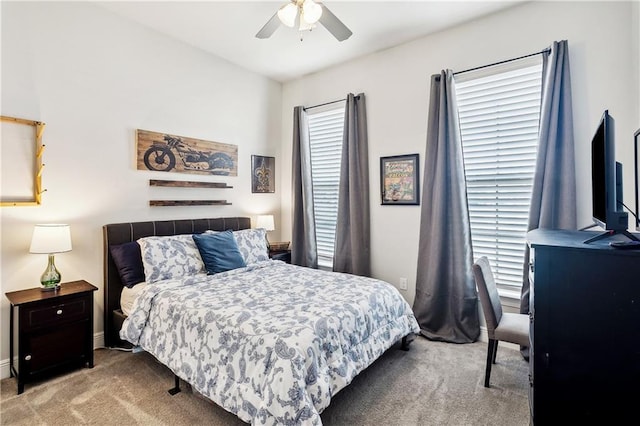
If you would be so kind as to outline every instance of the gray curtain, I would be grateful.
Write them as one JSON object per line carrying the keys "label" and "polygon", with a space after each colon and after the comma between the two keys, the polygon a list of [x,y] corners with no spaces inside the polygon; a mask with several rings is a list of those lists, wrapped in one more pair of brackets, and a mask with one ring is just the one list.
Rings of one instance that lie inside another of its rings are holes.
{"label": "gray curtain", "polygon": [[[576,203],[576,187],[571,85],[568,46],[567,40],[554,42],[549,52],[543,53],[543,87],[537,160],[529,216],[528,230],[540,228],[577,230]],[[529,313],[529,278],[528,269],[530,250],[526,247],[520,309],[520,313]]]}
{"label": "gray curtain", "polygon": [[370,251],[370,219],[368,146],[365,95],[361,92],[357,97],[352,94],[347,95],[339,188],[339,197],[336,230],[335,251],[333,265],[333,271],[342,272],[365,276],[371,276]]}
{"label": "gray curtain", "polygon": [[477,292],[472,271],[473,258],[462,148],[453,75],[450,69],[432,77],[424,173],[416,290],[416,294],[413,309],[421,329],[421,334],[429,339],[457,343],[467,343],[476,341],[480,333]]}
{"label": "gray curtain", "polygon": [[291,260],[292,264],[314,268],[318,268],[315,222],[314,216],[313,195],[311,172],[311,159],[307,113],[301,105],[294,108],[293,127],[292,195],[293,201]]}

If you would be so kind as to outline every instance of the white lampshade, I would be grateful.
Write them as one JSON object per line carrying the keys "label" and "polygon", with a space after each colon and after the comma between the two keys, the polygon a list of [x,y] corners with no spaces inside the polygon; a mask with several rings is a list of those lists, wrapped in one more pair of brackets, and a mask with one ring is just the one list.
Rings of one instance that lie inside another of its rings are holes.
{"label": "white lampshade", "polygon": [[66,224],[37,224],[34,228],[29,252],[37,254],[48,254],[72,251],[72,247],[70,231],[70,226]]}
{"label": "white lampshade", "polygon": [[274,220],[274,216],[272,215],[260,215],[257,217],[256,224],[256,228],[263,228],[267,231],[271,231],[275,230]]}
{"label": "white lampshade", "polygon": [[292,2],[290,2],[279,9],[277,13],[280,20],[283,24],[289,27],[294,27],[298,11],[298,8],[296,4]]}
{"label": "white lampshade", "polygon": [[322,14],[322,7],[313,0],[305,0],[302,7],[302,13],[301,18],[308,24],[315,24],[320,18]]}

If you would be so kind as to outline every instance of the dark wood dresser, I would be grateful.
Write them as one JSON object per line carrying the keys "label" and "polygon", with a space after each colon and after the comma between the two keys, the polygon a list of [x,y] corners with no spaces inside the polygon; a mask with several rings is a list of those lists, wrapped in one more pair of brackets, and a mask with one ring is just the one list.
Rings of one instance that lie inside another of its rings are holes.
{"label": "dark wood dresser", "polygon": [[[5,294],[11,304],[10,313],[10,375],[18,378],[18,394],[24,392],[24,384],[72,367],[83,365],[93,368],[93,293],[98,288],[87,282],[82,280],[62,284],[57,291],[44,291],[38,288],[9,292]],[[18,311],[18,370],[14,365],[14,310]]]}
{"label": "dark wood dresser", "polygon": [[530,303],[531,318],[530,341],[530,401],[532,420],[536,425],[567,424],[624,424],[637,417],[637,404],[640,399],[640,250],[621,250],[610,247],[608,242],[625,239],[617,236],[590,244],[583,243],[596,232],[533,230],[527,236],[531,251],[530,278],[531,282]]}

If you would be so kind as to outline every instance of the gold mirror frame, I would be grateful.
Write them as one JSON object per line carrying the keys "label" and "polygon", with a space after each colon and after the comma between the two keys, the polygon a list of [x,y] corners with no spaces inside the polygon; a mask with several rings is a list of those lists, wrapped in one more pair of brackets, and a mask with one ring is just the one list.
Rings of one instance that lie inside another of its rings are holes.
{"label": "gold mirror frame", "polygon": [[0,206],[33,206],[41,204],[41,196],[42,192],[41,177],[44,165],[42,162],[42,155],[45,147],[42,143],[42,135],[45,127],[45,123],[29,120],[4,116],[0,116],[0,121],[32,126],[35,128],[35,156],[33,164],[33,200],[13,200],[1,198],[0,202]]}

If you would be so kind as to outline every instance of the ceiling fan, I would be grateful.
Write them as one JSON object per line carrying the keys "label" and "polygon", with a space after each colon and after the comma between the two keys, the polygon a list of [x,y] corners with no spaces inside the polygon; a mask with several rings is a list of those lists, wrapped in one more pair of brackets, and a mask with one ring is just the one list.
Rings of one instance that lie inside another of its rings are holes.
{"label": "ceiling fan", "polygon": [[319,21],[338,41],[343,41],[347,39],[352,35],[352,31],[341,22],[323,3],[312,0],[291,0],[280,8],[260,30],[255,37],[262,39],[269,38],[275,31],[281,23],[289,27],[294,27],[298,20],[298,27],[299,31],[312,30]]}

